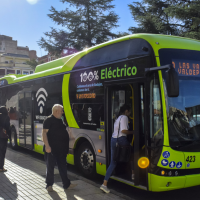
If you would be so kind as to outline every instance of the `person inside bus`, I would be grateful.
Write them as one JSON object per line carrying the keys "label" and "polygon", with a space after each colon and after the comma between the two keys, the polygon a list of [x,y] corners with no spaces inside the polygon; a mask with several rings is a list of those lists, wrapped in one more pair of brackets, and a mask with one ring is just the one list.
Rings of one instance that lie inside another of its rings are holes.
{"label": "person inside bus", "polygon": [[18,112],[16,107],[13,107],[16,114],[16,120],[19,120],[20,116],[20,113]]}
{"label": "person inside bus", "polygon": [[193,111],[191,107],[187,108],[185,108],[187,113],[188,122],[189,124],[188,123],[189,128],[191,128],[199,124],[199,123],[193,116]]}
{"label": "person inside bus", "polygon": [[12,120],[16,120],[17,116],[16,118],[16,113],[13,107],[10,107],[8,115],[9,115],[11,121]]}
{"label": "person inside bus", "polygon": [[[111,192],[110,191],[107,187],[107,184],[108,180],[110,177],[117,164],[113,159],[114,152],[116,148],[116,144],[117,140],[120,145],[130,145],[130,144],[127,139],[127,135],[132,134],[134,134],[134,131],[129,131],[128,122],[129,121],[128,118],[130,116],[131,112],[131,107],[128,105],[124,104],[120,109],[118,116],[114,124],[114,131],[112,135],[111,142],[111,162],[108,168],[105,176],[104,181],[100,188],[102,190],[107,193]],[[134,177],[134,172],[132,168],[132,177]],[[119,122],[120,124],[120,131],[119,128]],[[118,129],[119,131],[119,136],[118,133]],[[118,140],[117,138],[118,136]]]}

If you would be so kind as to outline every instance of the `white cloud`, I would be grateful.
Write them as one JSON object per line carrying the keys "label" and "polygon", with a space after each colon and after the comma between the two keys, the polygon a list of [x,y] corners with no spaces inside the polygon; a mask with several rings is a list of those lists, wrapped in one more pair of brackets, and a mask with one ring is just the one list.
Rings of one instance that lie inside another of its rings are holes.
{"label": "white cloud", "polygon": [[27,0],[28,3],[32,4],[36,4],[39,0]]}

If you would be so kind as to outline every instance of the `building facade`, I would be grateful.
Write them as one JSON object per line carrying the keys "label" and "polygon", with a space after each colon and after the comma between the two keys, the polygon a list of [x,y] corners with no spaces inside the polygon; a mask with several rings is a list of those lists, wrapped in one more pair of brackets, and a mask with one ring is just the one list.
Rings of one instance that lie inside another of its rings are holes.
{"label": "building facade", "polygon": [[38,62],[42,64],[43,63],[49,62],[54,60],[60,57],[57,57],[53,55],[52,56],[49,52],[48,54],[41,57],[38,57]]}
{"label": "building facade", "polygon": [[11,74],[25,74],[25,75],[34,73],[34,71],[27,63],[27,61],[29,61],[33,59],[37,59],[36,52],[37,51],[32,50],[30,51],[28,47],[21,47],[17,45],[17,41],[13,40],[12,37],[6,36],[4,35],[0,35],[0,77],[3,77],[4,75]]}

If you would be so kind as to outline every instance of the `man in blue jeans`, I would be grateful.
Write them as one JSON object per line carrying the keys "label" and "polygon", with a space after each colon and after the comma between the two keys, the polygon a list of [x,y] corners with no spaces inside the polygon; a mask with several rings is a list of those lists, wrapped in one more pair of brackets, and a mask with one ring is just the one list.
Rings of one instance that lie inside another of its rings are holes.
{"label": "man in blue jeans", "polygon": [[44,143],[44,147],[46,166],[47,166],[46,173],[46,188],[48,192],[52,192],[53,190],[52,185],[53,187],[54,181],[54,169],[56,162],[58,167],[58,168],[63,184],[63,188],[66,189],[70,189],[74,188],[77,184],[71,184],[70,180],[68,179],[66,165],[66,157],[68,153],[69,149],[69,136],[66,127],[61,118],[63,114],[63,106],[58,104],[55,104],[52,109],[52,115],[51,115],[44,121],[43,126],[43,130],[42,135]]}

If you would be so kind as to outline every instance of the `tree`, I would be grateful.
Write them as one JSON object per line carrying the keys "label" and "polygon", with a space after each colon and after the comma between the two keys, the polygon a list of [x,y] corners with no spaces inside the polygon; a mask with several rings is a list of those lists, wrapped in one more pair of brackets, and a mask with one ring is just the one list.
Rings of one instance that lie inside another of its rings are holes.
{"label": "tree", "polygon": [[134,20],[138,23],[138,27],[130,27],[129,30],[133,33],[140,33],[138,32],[149,33],[164,34],[171,35],[186,36],[191,38],[200,39],[199,29],[200,19],[200,14],[199,10],[200,6],[200,0],[143,0],[141,3],[137,2],[133,2],[133,4],[130,4],[129,7],[133,16]]}
{"label": "tree", "polygon": [[174,0],[176,1],[170,6],[170,9],[167,9],[167,11],[171,17],[178,19],[180,23],[179,23],[181,31],[181,36],[187,37],[200,40],[200,1],[198,0],[186,0],[178,1]]}
{"label": "tree", "polygon": [[68,7],[64,10],[58,11],[53,7],[51,7],[50,11],[52,13],[47,15],[58,25],[60,25],[65,29],[57,30],[51,27],[51,31],[44,33],[47,38],[46,40],[43,36],[38,43],[41,47],[53,54],[57,55],[61,53],[63,49],[70,48],[74,48],[80,50],[109,40],[110,39],[118,37],[118,35],[112,32],[112,29],[117,27],[118,17],[112,10],[115,6],[111,4],[113,0],[60,0],[63,4],[66,3],[72,8],[71,11]]}
{"label": "tree", "polygon": [[168,0],[144,0],[140,3],[141,2],[133,2],[133,4],[130,4],[129,7],[131,11],[131,13],[134,19],[138,24],[138,27],[130,27],[129,30],[133,33],[147,33],[164,34],[179,35],[179,30],[177,27],[175,20],[171,17],[169,15],[166,11],[170,6],[172,1]]}
{"label": "tree", "polygon": [[34,59],[31,60],[26,62],[29,66],[30,65],[33,70],[35,70],[36,66],[40,64],[39,62],[38,62]]}

